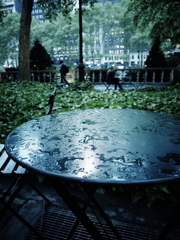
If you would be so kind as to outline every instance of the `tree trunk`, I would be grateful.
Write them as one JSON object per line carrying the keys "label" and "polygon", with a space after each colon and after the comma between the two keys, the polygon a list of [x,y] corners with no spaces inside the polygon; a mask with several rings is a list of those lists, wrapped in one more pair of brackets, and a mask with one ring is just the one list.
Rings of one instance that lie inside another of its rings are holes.
{"label": "tree trunk", "polygon": [[30,31],[31,23],[32,15],[31,17],[34,1],[32,0],[23,0],[22,7],[21,17],[20,24],[20,28],[19,47],[19,79],[20,81],[25,80],[30,80],[30,56],[29,58],[30,50]]}

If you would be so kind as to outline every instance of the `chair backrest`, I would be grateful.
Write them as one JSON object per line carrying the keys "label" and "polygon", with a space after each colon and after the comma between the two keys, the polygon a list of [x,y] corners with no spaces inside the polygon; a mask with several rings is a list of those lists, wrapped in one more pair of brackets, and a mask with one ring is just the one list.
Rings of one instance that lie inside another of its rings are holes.
{"label": "chair backrest", "polygon": [[0,144],[0,175],[3,174],[24,174],[26,171],[26,169],[22,167],[12,160],[7,154],[5,149],[4,144]]}
{"label": "chair backrest", "polygon": [[49,97],[48,104],[46,105],[49,105],[49,108],[46,114],[46,115],[50,115],[52,112],[53,107],[56,94],[57,89],[55,87],[52,93],[51,93]]}

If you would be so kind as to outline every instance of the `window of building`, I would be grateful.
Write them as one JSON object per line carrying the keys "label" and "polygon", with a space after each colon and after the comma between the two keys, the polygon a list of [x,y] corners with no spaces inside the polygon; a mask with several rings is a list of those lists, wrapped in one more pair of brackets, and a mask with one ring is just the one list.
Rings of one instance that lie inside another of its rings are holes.
{"label": "window of building", "polygon": [[119,54],[119,50],[115,50],[114,52],[115,54]]}

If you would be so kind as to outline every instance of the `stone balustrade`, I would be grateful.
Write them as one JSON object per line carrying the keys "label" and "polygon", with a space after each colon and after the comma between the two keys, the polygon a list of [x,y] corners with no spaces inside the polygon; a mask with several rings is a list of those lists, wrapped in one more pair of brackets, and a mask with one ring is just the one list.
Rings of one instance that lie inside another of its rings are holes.
{"label": "stone balustrade", "polygon": [[[178,80],[173,78],[175,78],[175,73],[174,75],[175,69],[173,68],[146,68],[136,69],[131,68],[127,69],[116,69],[116,73],[119,78],[124,80],[136,82],[155,83],[167,83],[172,84],[180,81]],[[58,70],[42,70],[40,71],[31,71],[31,81],[48,82],[52,83],[56,83],[60,82],[60,74]],[[107,69],[85,69],[85,79],[91,80],[93,84],[97,84],[101,83],[106,80]],[[18,78],[18,72],[16,71],[10,71],[6,72],[0,72],[0,82],[7,82],[16,81]],[[76,69],[72,69],[67,75],[67,80],[71,83],[78,79],[78,70]]]}

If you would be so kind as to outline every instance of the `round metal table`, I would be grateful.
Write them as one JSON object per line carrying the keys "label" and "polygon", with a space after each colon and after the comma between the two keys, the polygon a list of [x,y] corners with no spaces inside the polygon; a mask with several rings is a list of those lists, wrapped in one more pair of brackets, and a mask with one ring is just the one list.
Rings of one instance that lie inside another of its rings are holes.
{"label": "round metal table", "polygon": [[[8,136],[5,143],[5,147],[8,154],[14,161],[33,172],[45,175],[51,182],[52,186],[76,216],[77,220],[69,236],[70,239],[79,221],[84,225],[94,239],[103,239],[102,235],[89,218],[86,213],[87,208],[90,203],[97,208],[103,218],[111,229],[117,239],[122,239],[117,231],[94,196],[95,191],[99,184],[109,185],[136,184],[136,185],[147,184],[156,184],[167,183],[180,180],[180,117],[147,111],[128,109],[90,109],[92,110],[73,111],[44,116],[25,123],[13,130]],[[78,197],[74,196],[69,188],[72,183],[78,185],[86,195],[83,206],[79,205]],[[172,224],[170,223],[162,232],[159,239],[164,239]]]}
{"label": "round metal table", "polygon": [[180,179],[180,117],[147,111],[127,109],[91,109],[93,110],[72,111],[46,116],[29,121],[18,127],[9,134],[6,140],[5,146],[9,155],[22,166],[40,173],[55,177],[94,183],[94,182],[116,184],[138,184],[150,182],[163,182]]}

